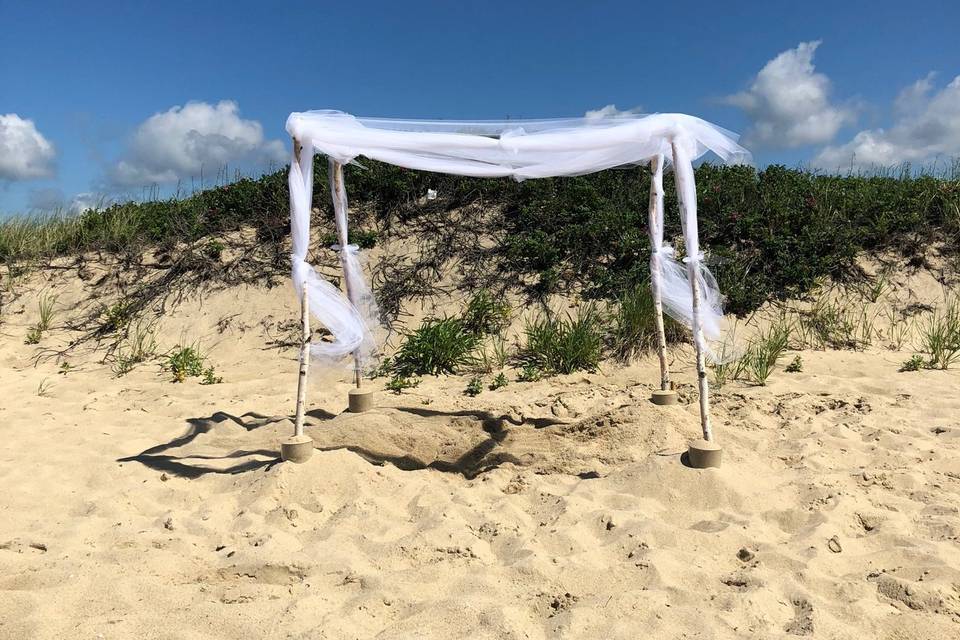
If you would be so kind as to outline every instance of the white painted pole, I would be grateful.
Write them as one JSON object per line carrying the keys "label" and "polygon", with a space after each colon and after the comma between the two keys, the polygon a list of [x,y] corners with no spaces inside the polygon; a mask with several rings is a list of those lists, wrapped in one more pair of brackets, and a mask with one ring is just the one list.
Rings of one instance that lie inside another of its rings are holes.
{"label": "white painted pole", "polygon": [[662,154],[657,154],[651,161],[651,182],[648,215],[648,231],[651,247],[650,267],[651,277],[651,288],[654,307],[655,324],[657,336],[657,350],[660,363],[661,381],[661,391],[667,391],[671,389],[670,376],[667,360],[661,287],[662,287],[662,263],[659,251],[662,247],[664,218],[663,211],[663,186],[662,182],[664,158]]}
{"label": "white painted pole", "polygon": [[[344,184],[342,164],[330,158],[328,162],[328,170],[331,195],[335,211],[335,221],[340,249],[340,257],[349,301],[356,307],[358,302],[351,283],[350,265],[346,257],[348,241],[348,212],[346,194]],[[354,352],[354,368],[356,389],[360,389],[362,377],[361,370],[360,354],[359,349]]]}
{"label": "white painted pole", "polygon": [[696,354],[701,424],[704,440],[712,443],[713,437],[709,409],[709,389],[705,361],[706,344],[700,318],[700,289],[699,276],[700,256],[698,232],[696,193],[692,163],[682,144],[675,139],[671,141],[676,187],[682,217],[687,261],[688,278],[691,286],[692,300],[692,331]]}

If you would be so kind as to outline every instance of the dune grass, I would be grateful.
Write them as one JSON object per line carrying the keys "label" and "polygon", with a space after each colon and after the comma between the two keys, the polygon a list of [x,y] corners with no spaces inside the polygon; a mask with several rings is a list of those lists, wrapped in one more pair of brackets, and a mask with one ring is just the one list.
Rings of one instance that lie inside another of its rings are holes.
{"label": "dune grass", "polygon": [[603,318],[591,303],[572,314],[561,315],[547,312],[527,322],[525,329],[525,341],[518,355],[521,362],[528,368],[548,375],[572,373],[576,371],[596,371],[602,358],[604,337]]}

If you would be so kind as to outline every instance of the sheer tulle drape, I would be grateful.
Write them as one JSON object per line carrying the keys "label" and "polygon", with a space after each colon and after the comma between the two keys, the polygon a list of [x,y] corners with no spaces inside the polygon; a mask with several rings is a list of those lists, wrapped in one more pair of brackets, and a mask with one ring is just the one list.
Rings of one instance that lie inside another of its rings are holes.
{"label": "sheer tulle drape", "polygon": [[313,149],[309,141],[303,141],[299,161],[294,156],[288,178],[290,192],[292,251],[291,255],[293,284],[299,296],[304,285],[308,288],[308,298],[311,315],[331,333],[332,341],[314,341],[311,345],[311,356],[321,364],[332,365],[359,348],[369,333],[366,329],[364,320],[357,308],[348,301],[337,288],[319,276],[306,259],[309,246],[313,167]]}

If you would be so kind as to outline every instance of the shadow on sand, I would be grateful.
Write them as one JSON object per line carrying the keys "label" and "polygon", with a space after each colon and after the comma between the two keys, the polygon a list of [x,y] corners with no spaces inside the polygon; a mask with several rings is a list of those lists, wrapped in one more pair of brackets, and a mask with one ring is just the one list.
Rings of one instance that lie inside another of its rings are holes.
{"label": "shadow on sand", "polygon": [[507,435],[506,424],[517,426],[528,425],[538,429],[564,423],[563,421],[543,418],[535,419],[516,420],[507,415],[496,416],[490,412],[480,411],[439,411],[421,408],[407,407],[396,407],[398,411],[412,414],[424,418],[437,418],[466,417],[478,420],[488,437],[477,444],[453,460],[438,460],[426,461],[411,455],[389,455],[374,451],[364,447],[349,444],[316,448],[322,451],[345,450],[355,453],[372,464],[379,466],[390,464],[402,470],[409,471],[432,469],[446,473],[453,473],[461,475],[467,479],[473,479],[506,463],[523,465],[520,459],[506,451],[496,451]]}
{"label": "shadow on sand", "polygon": [[[217,425],[225,421],[229,420],[249,431],[288,419],[288,416],[267,416],[253,412],[248,412],[238,417],[219,410],[210,417],[187,419],[190,426],[185,434],[170,441],[150,448],[137,455],[118,459],[117,462],[138,462],[152,469],[181,477],[193,479],[210,473],[223,474],[237,474],[258,469],[268,468],[280,461],[278,452],[264,449],[248,450],[237,450],[222,456],[188,455],[182,456],[169,455],[164,452],[188,445],[199,436],[207,433]],[[236,464],[224,467],[215,467],[192,462],[199,460],[232,460],[243,459]],[[321,412],[321,417],[326,417],[325,412]]]}
{"label": "shadow on sand", "polygon": [[[221,456],[199,455],[173,455],[166,452],[188,445],[201,435],[209,432],[218,425],[228,420],[249,431],[287,420],[292,421],[293,416],[267,416],[251,411],[237,417],[221,410],[208,417],[188,419],[189,428],[185,434],[135,455],[118,459],[117,462],[137,462],[155,470],[191,479],[210,474],[237,474],[271,467],[281,461],[277,451],[262,449],[239,449]],[[486,411],[438,411],[421,408],[397,407],[399,411],[425,418],[469,417],[479,421],[487,437],[453,460],[438,460],[426,461],[411,455],[388,455],[359,445],[347,444],[315,447],[322,451],[346,450],[354,453],[370,463],[379,466],[389,464],[406,471],[429,469],[461,475],[468,479],[472,479],[505,463],[523,464],[517,457],[505,451],[496,451],[506,436],[507,425],[519,426],[526,425],[538,429],[566,423],[564,421],[547,418],[528,418],[520,420],[507,415],[498,416]],[[314,409],[307,412],[308,417],[323,421],[333,419],[336,415],[320,409]],[[201,463],[205,460],[214,461],[238,460],[237,464],[212,466]]]}

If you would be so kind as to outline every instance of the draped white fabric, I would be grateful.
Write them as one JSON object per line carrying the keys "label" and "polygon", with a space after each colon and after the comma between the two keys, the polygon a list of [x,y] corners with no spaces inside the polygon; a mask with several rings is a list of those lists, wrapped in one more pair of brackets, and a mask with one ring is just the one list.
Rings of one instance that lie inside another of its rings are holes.
{"label": "draped white fabric", "polygon": [[[660,290],[666,312],[690,328],[694,325],[690,279],[696,279],[702,298],[698,322],[708,341],[721,338],[722,298],[715,280],[703,262],[697,237],[696,198],[692,162],[711,151],[724,163],[750,162],[750,154],[736,142],[737,135],[695,117],[682,114],[626,115],[549,120],[437,121],[360,118],[338,111],[313,111],[290,114],[286,131],[304,146],[299,161],[293,160],[290,175],[294,286],[308,283],[311,312],[332,334],[333,341],[313,345],[314,357],[333,362],[354,351],[362,363],[378,346],[376,304],[360,269],[358,251],[347,243],[346,192],[342,183],[335,184],[333,172],[360,155],[410,169],[478,177],[511,177],[517,180],[543,177],[581,175],[619,166],[645,164],[658,154],[673,161],[677,175],[686,250],[685,265],[677,261],[669,244],[663,243],[663,207],[658,210],[651,267],[661,269]],[[340,241],[348,249],[341,252],[349,300],[306,265],[312,186],[312,153],[323,153],[330,159],[331,187]]]}
{"label": "draped white fabric", "polygon": [[681,138],[689,141],[691,161],[711,151],[725,162],[745,162],[750,154],[736,143],[736,135],[698,118],[682,114],[627,115],[623,116],[550,120],[460,121],[426,121],[359,118],[337,111],[310,111],[291,114],[287,121],[287,132],[299,141],[311,141],[316,150],[345,165],[360,155],[407,168],[475,177],[513,177],[519,180],[542,177],[581,175],[619,166],[645,163],[657,153],[670,157],[670,139]]}
{"label": "draped white fabric", "polygon": [[311,356],[322,364],[332,364],[358,349],[368,334],[363,318],[355,306],[342,296],[341,291],[322,278],[306,261],[309,245],[313,174],[313,149],[309,142],[305,140],[298,163],[296,155],[292,161],[288,181],[290,190],[292,251],[291,255],[293,284],[299,296],[304,285],[308,288],[308,300],[311,313],[333,336],[333,342],[311,342]]}

